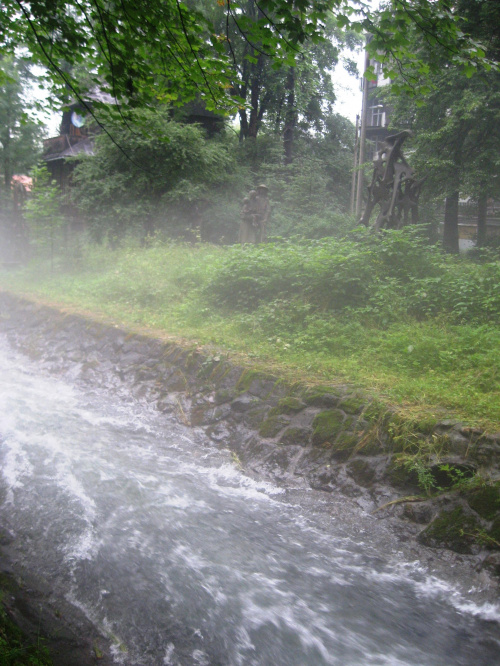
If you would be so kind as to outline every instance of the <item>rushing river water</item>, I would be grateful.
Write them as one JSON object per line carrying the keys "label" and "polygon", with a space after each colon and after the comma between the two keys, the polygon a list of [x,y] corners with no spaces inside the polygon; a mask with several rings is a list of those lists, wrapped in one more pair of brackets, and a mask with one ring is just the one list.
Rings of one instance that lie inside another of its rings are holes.
{"label": "rushing river water", "polygon": [[351,665],[500,665],[500,608],[471,602],[464,594],[396,551],[380,525],[370,529],[371,522],[339,498],[312,491],[283,489],[249,479],[238,470],[229,453],[208,446],[202,435],[172,422],[129,399],[74,387],[42,373],[0,341],[0,457],[2,474],[0,484],[0,524],[11,531],[23,565],[47,579],[55,591],[78,607],[113,640],[116,663],[154,665],[260,666]]}

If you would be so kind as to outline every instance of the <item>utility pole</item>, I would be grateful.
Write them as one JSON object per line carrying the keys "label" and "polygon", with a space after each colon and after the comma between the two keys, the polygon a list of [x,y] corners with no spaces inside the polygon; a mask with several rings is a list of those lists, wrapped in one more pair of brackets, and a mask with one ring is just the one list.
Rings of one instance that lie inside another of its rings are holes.
{"label": "utility pole", "polygon": [[356,207],[355,211],[356,217],[359,217],[362,205],[364,174],[366,134],[366,130],[368,114],[368,80],[364,75],[369,67],[370,61],[368,53],[365,51],[365,63],[363,75],[363,91],[361,119],[360,141],[359,158],[359,166],[357,182],[357,188]]}
{"label": "utility pole", "polygon": [[355,210],[356,192],[356,182],[358,162],[359,140],[359,125],[360,117],[358,113],[356,116],[355,139],[354,156],[351,189],[350,212],[353,215]]}

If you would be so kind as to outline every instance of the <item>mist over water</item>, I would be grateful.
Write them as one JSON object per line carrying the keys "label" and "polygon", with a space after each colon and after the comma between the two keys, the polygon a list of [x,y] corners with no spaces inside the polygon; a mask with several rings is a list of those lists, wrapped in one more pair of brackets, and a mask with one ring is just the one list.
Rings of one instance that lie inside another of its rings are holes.
{"label": "mist over water", "polygon": [[488,666],[500,663],[500,607],[478,604],[449,583],[431,575],[418,563],[405,560],[382,526],[375,524],[344,499],[312,491],[283,489],[247,478],[235,466],[228,451],[214,449],[199,432],[188,429],[128,398],[87,391],[40,373],[35,366],[10,350],[0,339],[0,525],[11,532],[20,563],[49,581],[55,592],[74,603],[112,640],[116,663],[146,665],[269,666],[339,665]]}

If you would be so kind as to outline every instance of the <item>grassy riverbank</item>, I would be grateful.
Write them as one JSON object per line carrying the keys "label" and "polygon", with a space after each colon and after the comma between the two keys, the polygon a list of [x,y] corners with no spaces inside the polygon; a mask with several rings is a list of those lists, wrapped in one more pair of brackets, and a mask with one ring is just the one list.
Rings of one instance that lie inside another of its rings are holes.
{"label": "grassy riverbank", "polygon": [[375,236],[357,231],[344,240],[296,241],[277,242],[258,247],[169,244],[158,243],[146,248],[127,246],[113,251],[99,246],[86,246],[75,259],[70,252],[57,258],[54,272],[49,261],[36,260],[24,267],[0,275],[1,288],[109,318],[121,325],[145,327],[218,350],[250,359],[255,364],[307,383],[352,383],[388,403],[395,404],[415,418],[452,416],[494,432],[500,429],[500,263],[492,257],[480,260],[448,257],[419,238],[414,228]]}

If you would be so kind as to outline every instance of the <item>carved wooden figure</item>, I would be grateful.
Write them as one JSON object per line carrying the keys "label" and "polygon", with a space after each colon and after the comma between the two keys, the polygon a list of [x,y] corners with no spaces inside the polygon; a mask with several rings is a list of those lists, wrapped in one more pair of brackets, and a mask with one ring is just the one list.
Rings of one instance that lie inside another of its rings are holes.
{"label": "carved wooden figure", "polygon": [[406,130],[396,134],[388,136],[373,159],[374,169],[371,183],[368,189],[369,195],[366,207],[360,220],[361,224],[368,226],[374,208],[379,205],[379,212],[373,226],[376,231],[382,228],[398,229],[407,224],[411,216],[411,223],[416,223],[418,219],[418,200],[424,179],[416,180],[414,170],[408,165],[401,151],[401,147],[406,138],[411,135],[411,131]]}

